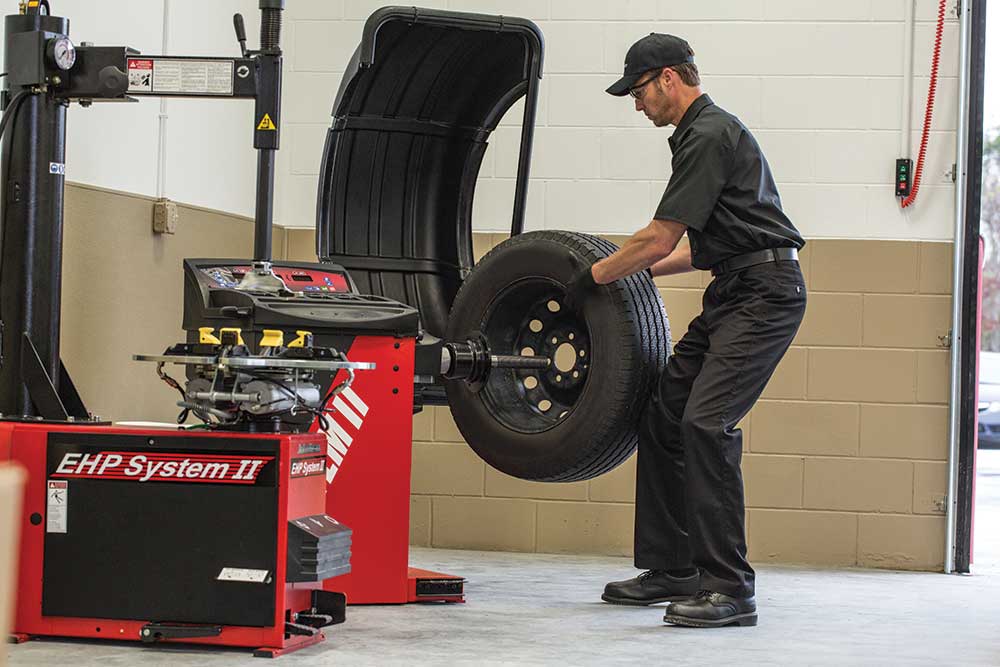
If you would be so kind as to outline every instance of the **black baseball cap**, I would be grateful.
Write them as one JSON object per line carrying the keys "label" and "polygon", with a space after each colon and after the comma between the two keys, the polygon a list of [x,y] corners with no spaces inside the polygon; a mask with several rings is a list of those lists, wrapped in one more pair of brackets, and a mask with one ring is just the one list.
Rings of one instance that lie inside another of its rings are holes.
{"label": "black baseball cap", "polygon": [[651,33],[631,46],[626,55],[623,76],[605,91],[613,96],[624,96],[637,82],[643,73],[653,69],[695,62],[689,44],[683,39],[672,35],[657,33]]}

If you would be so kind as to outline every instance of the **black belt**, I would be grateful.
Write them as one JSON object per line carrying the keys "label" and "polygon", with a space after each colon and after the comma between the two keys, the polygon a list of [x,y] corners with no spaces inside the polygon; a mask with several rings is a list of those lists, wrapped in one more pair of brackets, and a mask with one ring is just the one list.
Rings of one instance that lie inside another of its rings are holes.
{"label": "black belt", "polygon": [[732,257],[717,264],[711,268],[712,275],[716,276],[760,264],[772,262],[798,260],[797,249],[784,247],[746,253]]}

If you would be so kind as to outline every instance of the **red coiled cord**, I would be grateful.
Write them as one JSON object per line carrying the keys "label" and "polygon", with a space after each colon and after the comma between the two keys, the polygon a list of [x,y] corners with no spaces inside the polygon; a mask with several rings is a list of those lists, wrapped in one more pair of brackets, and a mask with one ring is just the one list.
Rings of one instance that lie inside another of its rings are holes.
{"label": "red coiled cord", "polygon": [[945,16],[947,0],[940,0],[935,40],[933,52],[930,79],[926,109],[921,141],[911,192],[901,203],[901,207],[905,208],[913,204],[918,194],[927,147],[934,106]]}

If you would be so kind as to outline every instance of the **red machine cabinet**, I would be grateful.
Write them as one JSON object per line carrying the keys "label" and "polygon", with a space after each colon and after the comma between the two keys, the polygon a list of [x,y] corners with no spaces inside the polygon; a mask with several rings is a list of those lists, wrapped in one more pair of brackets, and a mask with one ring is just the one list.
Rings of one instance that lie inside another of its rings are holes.
{"label": "red machine cabinet", "polygon": [[[256,655],[273,656],[324,640],[322,631],[306,636],[286,633],[286,622],[314,606],[320,582],[287,583],[289,521],[324,514],[326,481],[322,453],[327,443],[318,435],[250,434],[0,422],[0,450],[30,472],[24,499],[14,632],[18,640],[40,635],[141,641],[150,624],[166,620],[196,629],[219,624],[217,636],[162,638],[160,640],[256,648]],[[49,485],[67,492],[65,510],[55,507]],[[267,571],[267,581],[251,582],[243,571]],[[219,623],[217,619],[257,617],[251,624]],[[236,579],[224,578],[220,568],[233,568]],[[189,462],[184,475],[176,474],[183,460]],[[161,463],[157,474],[149,474],[156,460]],[[209,476],[207,462],[216,462]]]}
{"label": "red machine cabinet", "polygon": [[353,530],[351,573],[327,582],[326,587],[346,594],[348,604],[380,604],[425,601],[464,602],[463,578],[408,567],[414,361],[414,339],[388,336],[360,336],[355,339],[348,353],[349,359],[376,360],[376,370],[357,373],[352,386],[331,401],[330,427],[326,435],[327,473],[326,511]]}

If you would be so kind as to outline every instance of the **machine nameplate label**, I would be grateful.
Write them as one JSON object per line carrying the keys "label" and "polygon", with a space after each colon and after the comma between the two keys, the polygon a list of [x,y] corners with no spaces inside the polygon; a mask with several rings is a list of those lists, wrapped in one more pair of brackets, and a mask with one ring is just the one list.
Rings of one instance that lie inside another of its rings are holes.
{"label": "machine nameplate label", "polygon": [[67,533],[68,496],[68,481],[62,480],[47,480],[47,498],[46,533]]}
{"label": "machine nameplate label", "polygon": [[292,478],[301,477],[306,477],[316,475],[321,475],[325,473],[325,463],[326,461],[324,456],[318,456],[316,457],[293,459],[291,463],[291,468],[290,475]]}
{"label": "machine nameplate label", "polygon": [[267,583],[269,579],[269,570],[223,567],[217,578],[218,581],[233,581],[255,583]]}
{"label": "machine nameplate label", "polygon": [[70,452],[64,454],[53,474],[56,478],[75,478],[121,480],[144,482],[186,482],[254,484],[263,468],[273,460],[274,456],[232,455],[219,455],[211,454],[111,451],[100,451],[92,453]]}

